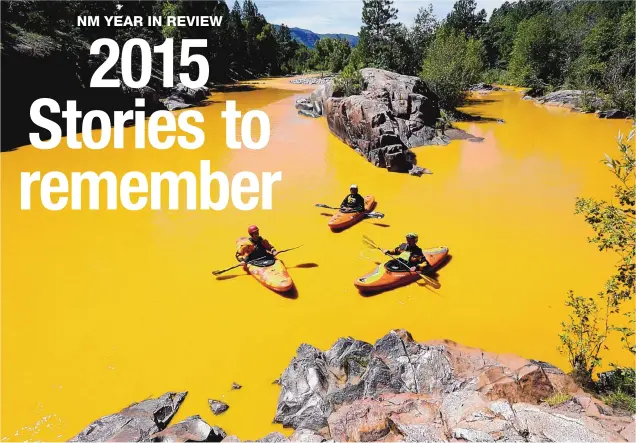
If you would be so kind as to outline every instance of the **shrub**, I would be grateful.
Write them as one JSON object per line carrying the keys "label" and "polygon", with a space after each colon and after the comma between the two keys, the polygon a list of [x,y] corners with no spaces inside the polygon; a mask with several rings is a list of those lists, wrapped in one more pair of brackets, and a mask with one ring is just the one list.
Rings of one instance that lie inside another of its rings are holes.
{"label": "shrub", "polygon": [[443,107],[452,109],[463,103],[469,86],[479,81],[484,70],[485,50],[481,41],[466,37],[464,34],[454,32],[448,29],[444,29],[439,31],[435,39],[427,51],[420,76],[438,96]]}
{"label": "shrub", "polygon": [[334,96],[343,96],[345,97],[359,94],[364,88],[364,82],[360,71],[354,68],[353,64],[349,64],[344,68],[343,72],[334,79]]}
{"label": "shrub", "polygon": [[572,396],[566,393],[558,392],[545,399],[544,398],[544,402],[548,404],[549,406],[553,407],[563,403],[571,399],[573,397]]}
{"label": "shrub", "polygon": [[602,397],[603,402],[615,409],[621,409],[627,411],[631,413],[636,413],[636,398],[633,396],[619,390],[620,391],[614,392]]}
{"label": "shrub", "polygon": [[516,85],[534,87],[537,82],[555,84],[560,84],[560,78],[558,44],[552,22],[547,14],[540,14],[520,23],[514,40],[509,67],[511,82]]}

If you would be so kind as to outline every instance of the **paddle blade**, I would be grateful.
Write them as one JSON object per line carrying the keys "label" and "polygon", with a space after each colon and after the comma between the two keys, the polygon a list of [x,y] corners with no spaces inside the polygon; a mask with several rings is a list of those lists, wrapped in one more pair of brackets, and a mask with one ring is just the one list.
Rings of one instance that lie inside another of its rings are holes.
{"label": "paddle blade", "polygon": [[363,235],[363,242],[371,247],[379,249],[381,249],[375,242],[365,235]]}

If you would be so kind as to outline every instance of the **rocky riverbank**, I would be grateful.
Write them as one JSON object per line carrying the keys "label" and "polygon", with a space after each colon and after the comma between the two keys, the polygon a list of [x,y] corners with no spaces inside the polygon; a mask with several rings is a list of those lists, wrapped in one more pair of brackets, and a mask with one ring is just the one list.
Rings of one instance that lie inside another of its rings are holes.
{"label": "rocky riverbank", "polygon": [[296,107],[301,115],[312,117],[326,116],[330,131],[373,164],[393,172],[408,172],[419,176],[424,170],[416,166],[416,157],[409,149],[426,145],[444,145],[456,138],[460,139],[471,138],[467,133],[457,130],[443,131],[436,129],[441,115],[437,96],[417,77],[403,75],[381,69],[365,68],[360,71],[363,80],[364,88],[360,94],[343,97],[335,90],[333,82],[328,82],[320,86],[307,98],[296,101]]}
{"label": "rocky riverbank", "polygon": [[323,76],[317,76],[301,77],[290,80],[290,83],[294,84],[313,85],[323,85],[328,84],[333,82],[335,76],[331,75],[327,75]]}
{"label": "rocky riverbank", "polygon": [[594,112],[599,118],[618,119],[623,119],[633,116],[633,109],[631,114],[626,111],[618,109],[608,109],[608,102],[593,91],[575,90],[561,90],[542,95],[536,96],[531,89],[524,97],[525,100],[533,100],[540,104],[551,106],[565,107],[578,112]]}
{"label": "rocky riverbank", "polygon": [[[633,441],[636,432],[634,416],[623,415],[582,391],[570,377],[548,363],[469,348],[450,341],[417,342],[403,329],[388,333],[373,345],[351,338],[340,338],[327,352],[303,343],[279,380],[281,389],[273,421],[296,431],[289,437],[274,432],[259,440],[264,442],[381,441]],[[70,441],[215,441],[236,442],[241,440],[217,427],[209,425],[199,416],[193,416],[166,428],[187,394],[183,393],[166,393],[159,398],[142,401],[92,423]],[[231,430],[240,435],[241,429]]]}

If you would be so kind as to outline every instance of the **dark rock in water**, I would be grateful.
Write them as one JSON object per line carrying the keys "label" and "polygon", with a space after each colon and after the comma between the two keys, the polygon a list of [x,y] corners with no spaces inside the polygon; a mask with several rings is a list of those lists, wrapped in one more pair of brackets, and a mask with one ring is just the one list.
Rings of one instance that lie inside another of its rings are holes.
{"label": "dark rock in water", "polygon": [[182,83],[178,83],[172,90],[172,96],[176,96],[181,97],[182,100],[187,103],[197,103],[202,101],[206,99],[210,92],[209,88],[203,86],[196,88],[190,88],[186,86]]}
{"label": "dark rock in water", "polygon": [[187,392],[176,393],[170,392],[163,395],[156,399],[151,399],[132,404],[118,413],[103,417],[92,423],[81,432],[70,440],[76,442],[114,441],[127,441],[134,442],[146,440],[152,435],[164,429],[179,408],[186,396]]}
{"label": "dark rock in water", "polygon": [[163,108],[159,93],[154,89],[148,86],[145,86],[141,88],[129,88],[122,82],[121,86],[123,91],[128,95],[135,98],[143,98],[145,101],[145,110],[154,110]]}
{"label": "dark rock in water", "polygon": [[610,109],[612,110],[602,111],[598,113],[598,118],[615,119],[621,119],[628,118],[629,114],[627,112],[617,109]]}
{"label": "dark rock in water", "polygon": [[243,386],[235,382],[233,382],[232,385],[231,389],[236,390],[243,388],[241,387]]}
{"label": "dark rock in water", "polygon": [[150,437],[154,442],[168,442],[172,443],[191,442],[220,442],[226,437],[226,433],[220,428],[215,426],[211,426],[203,420],[198,414],[187,418],[180,422],[169,427],[162,431],[155,434]]}
{"label": "dark rock in water", "polygon": [[215,415],[218,415],[228,410],[230,406],[223,402],[216,400],[210,399],[208,400],[210,408]]}

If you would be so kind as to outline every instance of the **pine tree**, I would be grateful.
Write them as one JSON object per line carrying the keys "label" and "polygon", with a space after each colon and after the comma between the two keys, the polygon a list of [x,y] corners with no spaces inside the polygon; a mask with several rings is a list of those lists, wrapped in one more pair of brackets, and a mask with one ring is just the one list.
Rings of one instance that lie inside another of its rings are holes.
{"label": "pine tree", "polygon": [[366,65],[373,65],[384,68],[388,68],[390,56],[390,37],[393,30],[397,25],[391,22],[396,19],[398,10],[393,7],[393,0],[363,0],[362,19],[363,25],[359,33],[360,37],[359,45],[361,46],[361,52]]}

